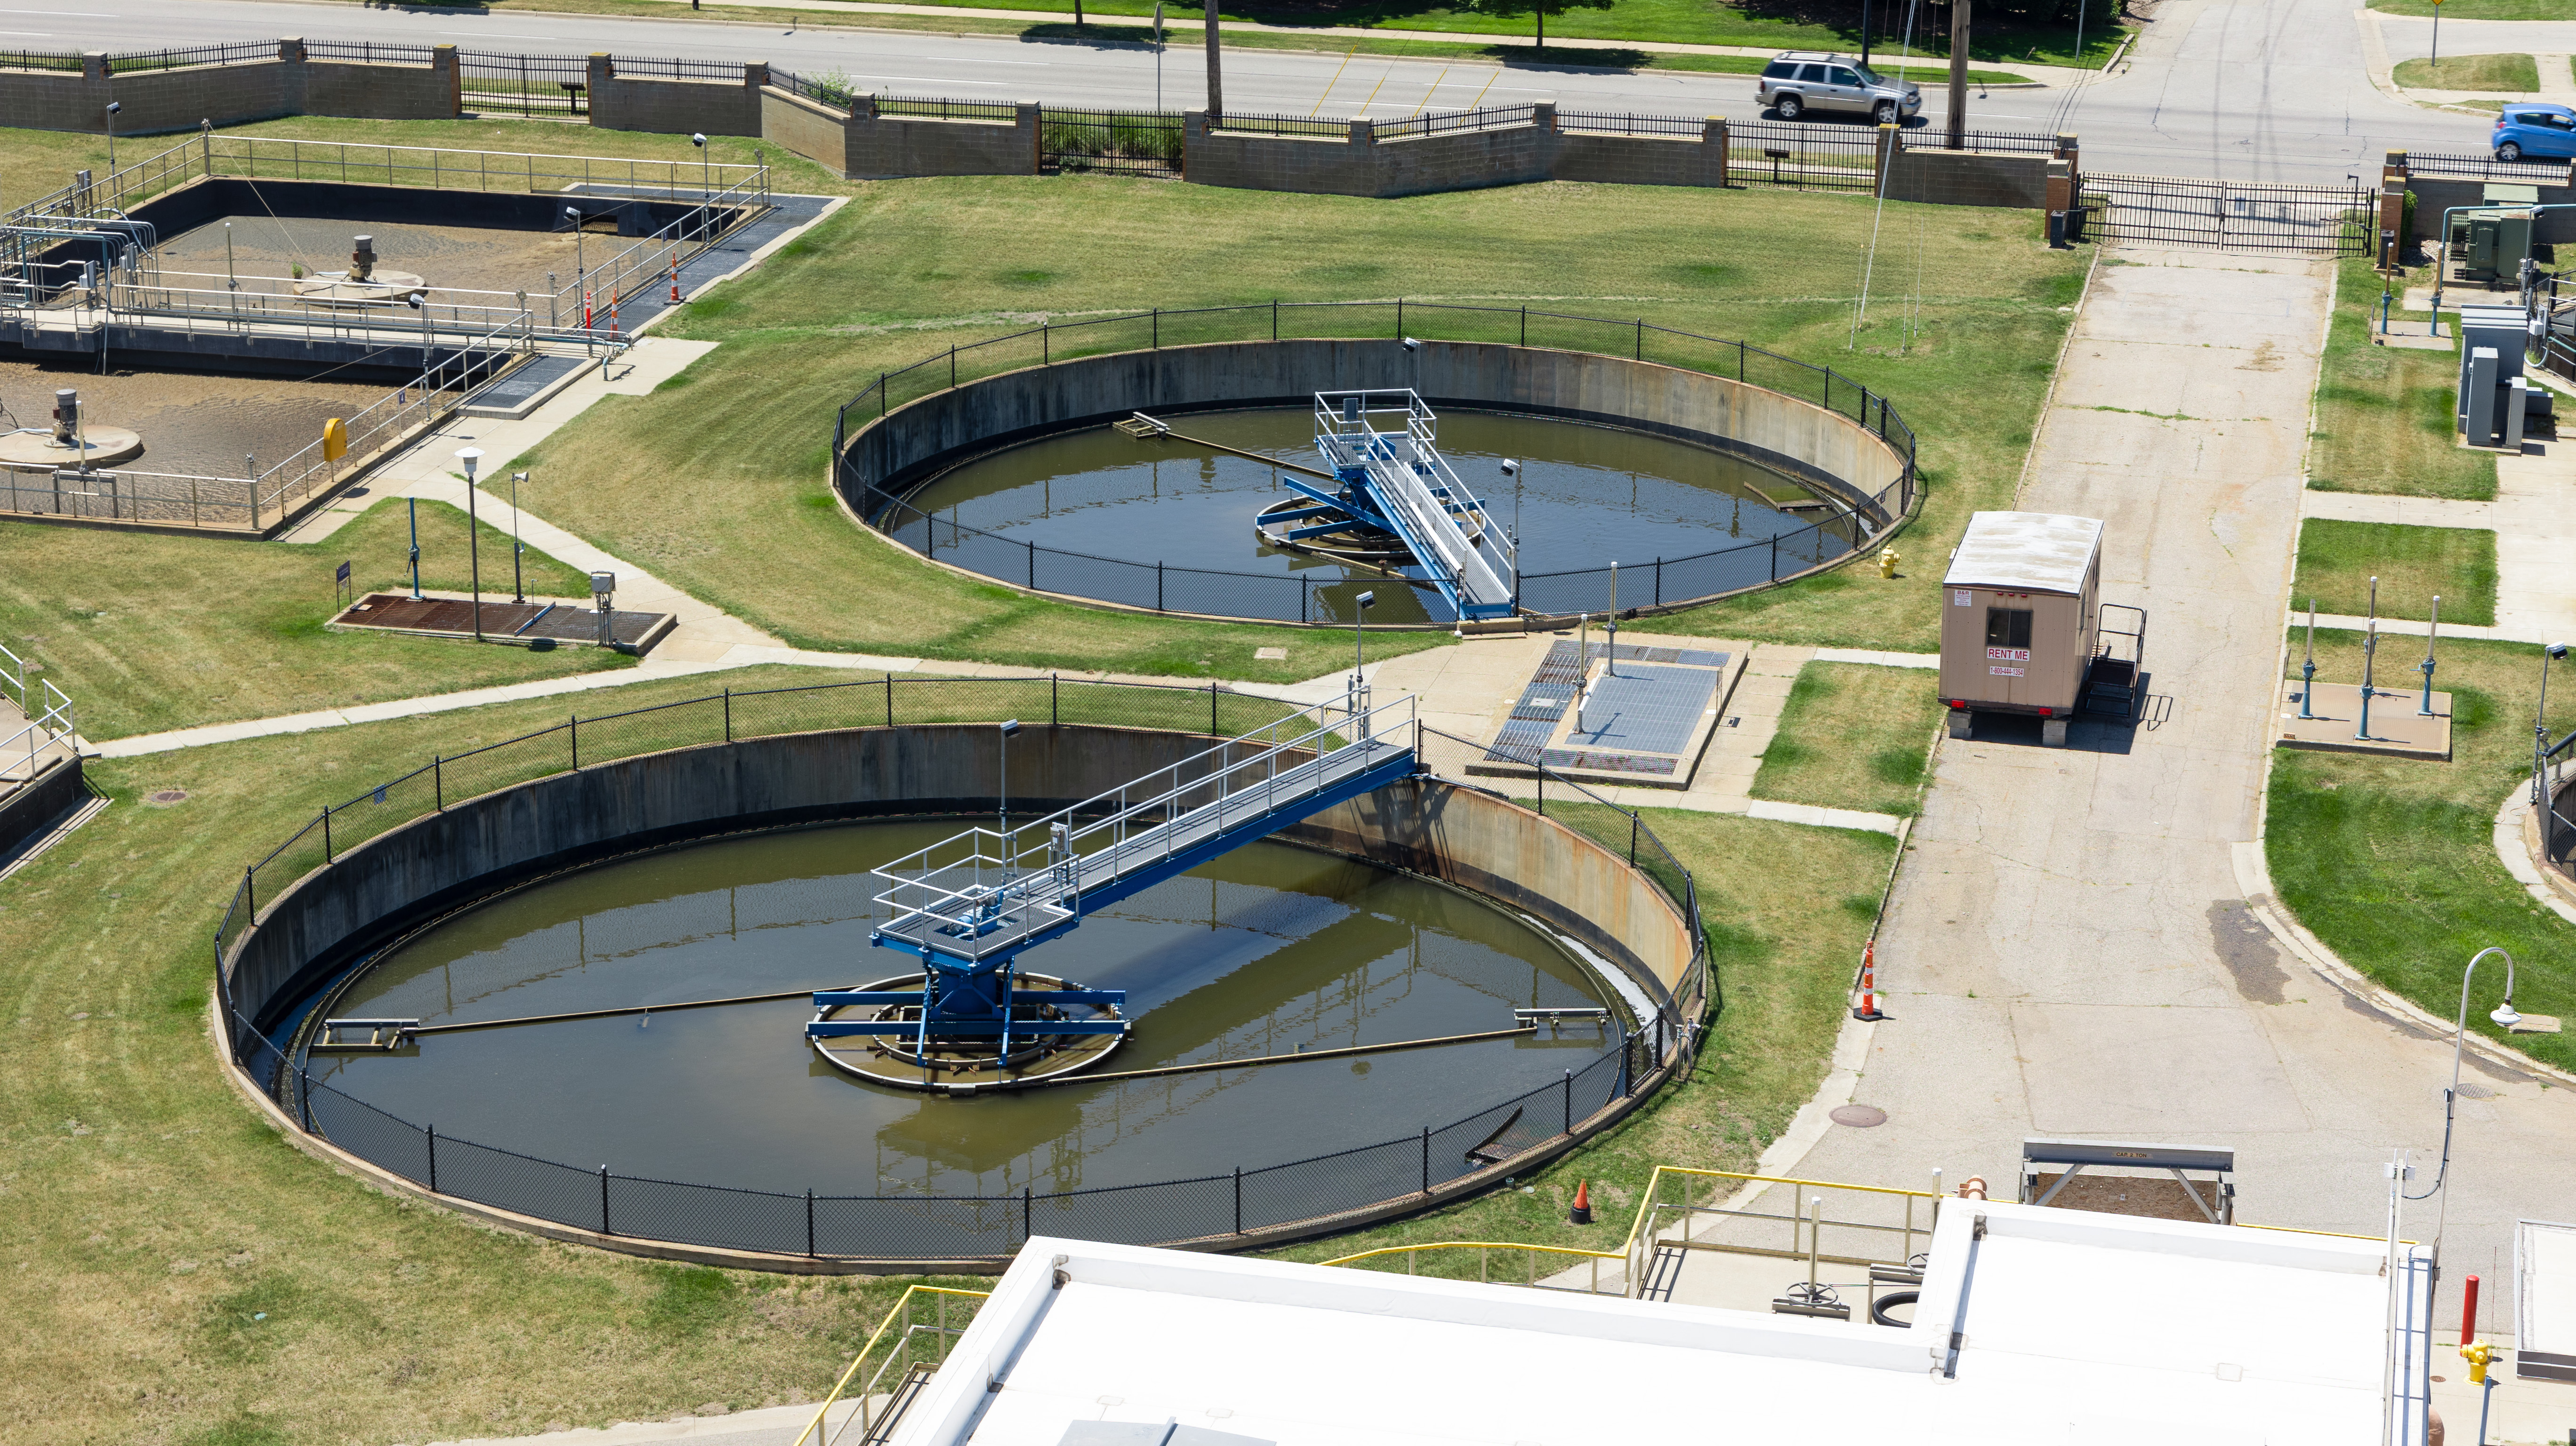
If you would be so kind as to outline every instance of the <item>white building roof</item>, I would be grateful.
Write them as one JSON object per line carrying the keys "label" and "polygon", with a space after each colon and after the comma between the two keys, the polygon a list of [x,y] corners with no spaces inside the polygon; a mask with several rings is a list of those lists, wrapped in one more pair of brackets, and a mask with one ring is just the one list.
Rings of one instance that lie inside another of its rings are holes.
{"label": "white building roof", "polygon": [[[1895,1328],[1534,1289],[1054,1239],[1031,1239],[897,1430],[894,1446],[1184,1446],[1382,1446],[1429,1442],[1561,1446],[1617,1441],[1818,1441],[2171,1443],[2356,1443],[2379,1439],[2388,1297],[2381,1242],[1980,1202],[1945,1202],[1913,1325]],[[2425,1270],[2400,1271],[2419,1316]]]}
{"label": "white building roof", "polygon": [[2099,546],[2103,525],[2098,519],[2052,514],[2017,512],[1976,512],[1952,557],[1944,585],[2079,594]]}

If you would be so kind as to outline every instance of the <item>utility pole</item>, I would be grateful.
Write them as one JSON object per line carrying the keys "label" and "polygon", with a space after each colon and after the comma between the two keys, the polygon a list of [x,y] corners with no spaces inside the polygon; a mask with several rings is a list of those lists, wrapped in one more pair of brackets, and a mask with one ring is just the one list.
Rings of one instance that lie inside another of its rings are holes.
{"label": "utility pole", "polygon": [[1205,0],[1205,38],[1207,69],[1207,117],[1211,129],[1218,124],[1223,112],[1221,73],[1220,13],[1218,0]]}
{"label": "utility pole", "polygon": [[1861,11],[1861,34],[1860,57],[1861,64],[1865,69],[1869,64],[1871,49],[1871,9],[1869,0],[1862,0]]}
{"label": "utility pole", "polygon": [[1965,149],[1968,62],[1971,30],[1971,0],[1952,0],[1947,132],[1948,149],[1959,150]]}

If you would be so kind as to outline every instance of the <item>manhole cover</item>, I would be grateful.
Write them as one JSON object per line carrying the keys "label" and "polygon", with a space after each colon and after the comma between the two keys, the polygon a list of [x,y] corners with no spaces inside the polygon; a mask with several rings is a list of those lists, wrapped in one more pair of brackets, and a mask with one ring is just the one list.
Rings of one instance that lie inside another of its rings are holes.
{"label": "manhole cover", "polygon": [[184,801],[190,796],[185,790],[172,788],[151,792],[145,796],[145,801],[154,805],[165,806],[174,805]]}
{"label": "manhole cover", "polygon": [[1856,1127],[1873,1127],[1884,1124],[1888,1117],[1885,1111],[1873,1106],[1849,1104],[1832,1109],[1829,1117],[1837,1124]]}

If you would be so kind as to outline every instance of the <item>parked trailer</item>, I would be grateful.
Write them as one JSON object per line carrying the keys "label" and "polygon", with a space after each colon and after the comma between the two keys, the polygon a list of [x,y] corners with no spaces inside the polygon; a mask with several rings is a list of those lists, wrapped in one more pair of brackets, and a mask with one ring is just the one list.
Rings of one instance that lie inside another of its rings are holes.
{"label": "parked trailer", "polygon": [[[1939,686],[1953,738],[1970,738],[1976,713],[2010,713],[2038,718],[2044,746],[2066,746],[2068,722],[2081,709],[2134,720],[2144,612],[2098,601],[2103,523],[2096,519],[2042,513],[1980,512],[1973,516],[1944,578]],[[2135,631],[2104,628],[2101,613],[2106,607],[2139,617]]]}

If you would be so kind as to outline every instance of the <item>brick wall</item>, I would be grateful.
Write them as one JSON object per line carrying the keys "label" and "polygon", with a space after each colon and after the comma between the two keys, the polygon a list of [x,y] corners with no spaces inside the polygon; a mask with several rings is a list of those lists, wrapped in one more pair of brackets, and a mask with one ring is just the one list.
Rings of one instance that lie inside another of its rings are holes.
{"label": "brick wall", "polygon": [[1640,138],[1558,132],[1554,105],[1542,103],[1531,125],[1421,137],[1382,139],[1370,119],[1354,119],[1343,138],[1275,137],[1208,129],[1204,112],[1189,112],[1185,129],[1185,176],[1194,183],[1254,189],[1386,197],[1561,179],[1622,183],[1710,186],[1724,185],[1724,122],[1711,119],[1698,139]]}
{"label": "brick wall", "polygon": [[818,164],[836,176],[848,175],[848,115],[773,86],[760,90],[763,138]]}
{"label": "brick wall", "polygon": [[863,97],[847,124],[847,177],[854,179],[924,176],[1033,175],[1038,172],[1040,107],[1034,102],[1018,102],[1010,123],[878,116],[871,101]]}
{"label": "brick wall", "polygon": [[768,80],[766,62],[744,63],[738,82],[618,76],[608,55],[590,56],[589,97],[590,125],[626,131],[759,137],[764,134],[763,88]]}
{"label": "brick wall", "polygon": [[119,136],[193,130],[206,121],[220,127],[299,113],[381,119],[430,119],[456,116],[457,71],[454,46],[439,46],[429,67],[308,61],[301,38],[281,40],[277,60],[106,75],[104,53],[88,53],[82,73],[0,71],[0,118],[24,128],[101,133],[107,128],[106,106],[113,100],[123,106],[114,123]]}
{"label": "brick wall", "polygon": [[1901,148],[1894,151],[1886,191],[1887,199],[1938,204],[2043,209],[2048,201],[2047,181],[2052,157],[2033,154],[2008,154]]}

